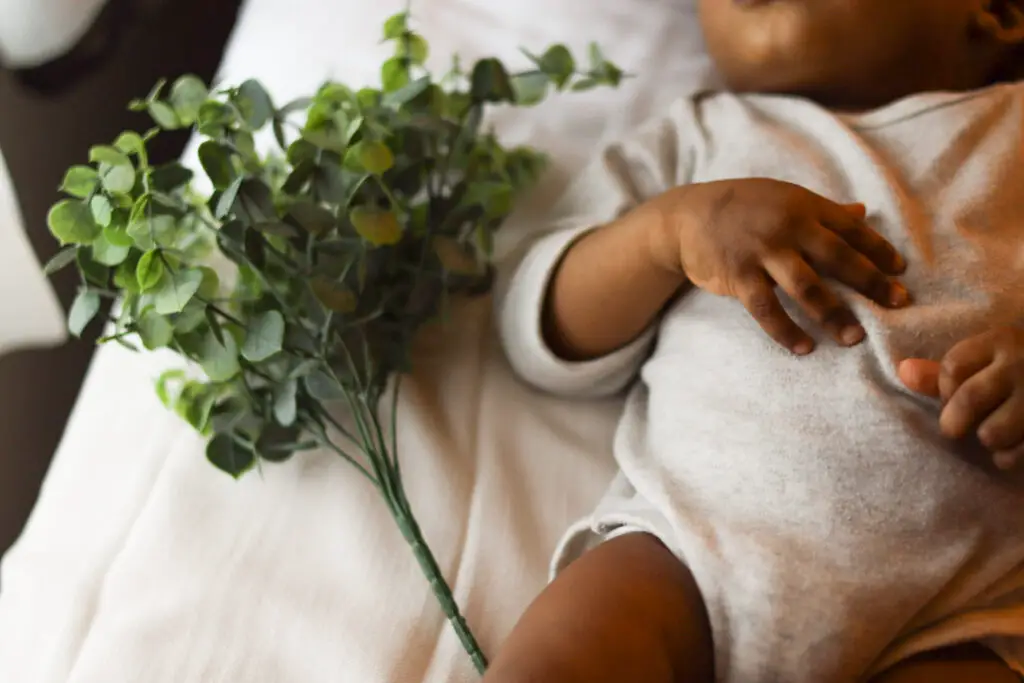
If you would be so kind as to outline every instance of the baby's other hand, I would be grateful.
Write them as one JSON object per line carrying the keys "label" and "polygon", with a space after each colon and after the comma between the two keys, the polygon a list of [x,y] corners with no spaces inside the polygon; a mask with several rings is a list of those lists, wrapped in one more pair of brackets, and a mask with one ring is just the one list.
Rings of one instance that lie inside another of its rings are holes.
{"label": "baby's other hand", "polygon": [[1024,328],[1002,327],[970,338],[954,346],[940,362],[918,359],[909,359],[902,362],[898,370],[901,381],[914,392],[941,399],[943,407],[940,419],[940,429],[945,436],[952,439],[962,439],[974,432],[982,444],[994,454],[994,463],[1001,469],[1012,469],[1024,458]]}

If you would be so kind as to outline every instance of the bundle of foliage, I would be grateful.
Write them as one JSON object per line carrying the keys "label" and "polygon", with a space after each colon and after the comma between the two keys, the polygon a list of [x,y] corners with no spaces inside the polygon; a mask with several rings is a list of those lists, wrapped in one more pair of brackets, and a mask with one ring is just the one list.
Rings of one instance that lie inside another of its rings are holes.
{"label": "bundle of foliage", "polygon": [[[212,92],[198,78],[187,76],[158,87],[131,108],[148,112],[158,127],[146,133],[124,132],[111,145],[92,147],[88,164],[69,169],[61,189],[67,196],[49,212],[49,230],[65,247],[46,267],[51,272],[75,263],[82,283],[69,315],[70,330],[77,335],[104,308],[103,299],[116,301],[108,341],[174,350],[203,372],[168,371],[156,384],[160,398],[209,439],[206,455],[215,466],[235,477],[265,462],[278,463],[305,449],[329,449],[345,460],[381,494],[478,671],[487,667],[485,657],[463,618],[419,528],[405,494],[395,432],[398,378],[411,370],[410,348],[418,329],[443,314],[451,297],[486,292],[491,282],[490,260],[493,239],[518,194],[534,182],[543,166],[543,155],[529,148],[507,148],[480,124],[489,105],[535,105],[551,90],[581,90],[618,83],[623,74],[593,46],[587,68],[580,70],[569,50],[559,44],[529,58],[535,68],[513,76],[497,58],[481,59],[465,72],[455,59],[451,71],[436,81],[424,67],[429,47],[402,12],[385,22],[384,36],[395,52],[381,67],[381,88],[354,88],[327,82],[313,95],[278,107],[254,79]],[[201,138],[198,155],[209,197],[193,188],[193,173],[178,163],[152,166],[146,144],[163,130],[193,128]],[[268,128],[280,150],[261,155],[255,137]],[[385,421],[379,408],[385,397],[392,403]],[[345,406],[341,419],[331,409]]]}

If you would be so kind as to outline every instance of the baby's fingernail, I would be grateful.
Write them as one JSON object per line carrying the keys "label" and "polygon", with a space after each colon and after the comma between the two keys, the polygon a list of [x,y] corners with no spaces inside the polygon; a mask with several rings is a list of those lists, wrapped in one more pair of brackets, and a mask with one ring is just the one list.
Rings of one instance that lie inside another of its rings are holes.
{"label": "baby's fingernail", "polygon": [[850,346],[860,343],[865,338],[865,331],[860,325],[852,325],[846,327],[841,330],[840,337],[843,343]]}
{"label": "baby's fingernail", "polygon": [[897,283],[893,283],[890,292],[890,305],[897,307],[901,307],[907,305],[910,299],[907,289],[902,285]]}
{"label": "baby's fingernail", "polygon": [[814,346],[812,341],[807,340],[799,342],[794,346],[793,351],[796,355],[803,356],[810,354],[813,350]]}

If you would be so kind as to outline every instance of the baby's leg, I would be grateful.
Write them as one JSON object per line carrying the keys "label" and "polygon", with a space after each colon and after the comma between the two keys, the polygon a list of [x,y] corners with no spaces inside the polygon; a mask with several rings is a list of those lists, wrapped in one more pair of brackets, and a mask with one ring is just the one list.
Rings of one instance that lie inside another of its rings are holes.
{"label": "baby's leg", "polygon": [[620,683],[625,680],[638,683],[711,683],[713,679],[713,653],[710,627],[698,588],[688,569],[653,536],[636,533],[612,539],[582,556],[563,571],[534,602],[517,625],[485,677],[483,683]]}

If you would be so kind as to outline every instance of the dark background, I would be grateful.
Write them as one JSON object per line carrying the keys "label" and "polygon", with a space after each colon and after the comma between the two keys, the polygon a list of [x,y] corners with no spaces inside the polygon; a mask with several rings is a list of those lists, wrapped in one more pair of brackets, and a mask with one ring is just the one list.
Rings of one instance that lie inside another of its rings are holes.
{"label": "dark background", "polygon": [[[126,111],[128,100],[145,96],[158,79],[192,72],[209,81],[217,67],[242,0],[112,0],[88,34],[66,56],[34,70],[13,72],[0,68],[0,147],[10,170],[30,238],[40,262],[48,260],[58,249],[46,230],[45,217],[67,167],[84,162],[90,145],[110,142],[124,129],[146,130],[153,125],[145,116]],[[16,352],[0,357],[0,555],[15,541],[31,509],[74,402],[93,349],[89,342],[74,340],[57,349]],[[185,142],[185,135],[162,137],[151,155],[157,160],[177,157]],[[77,281],[70,269],[55,280],[58,293],[66,309],[74,297]],[[17,292],[0,292],[0,296],[17,296]]]}

